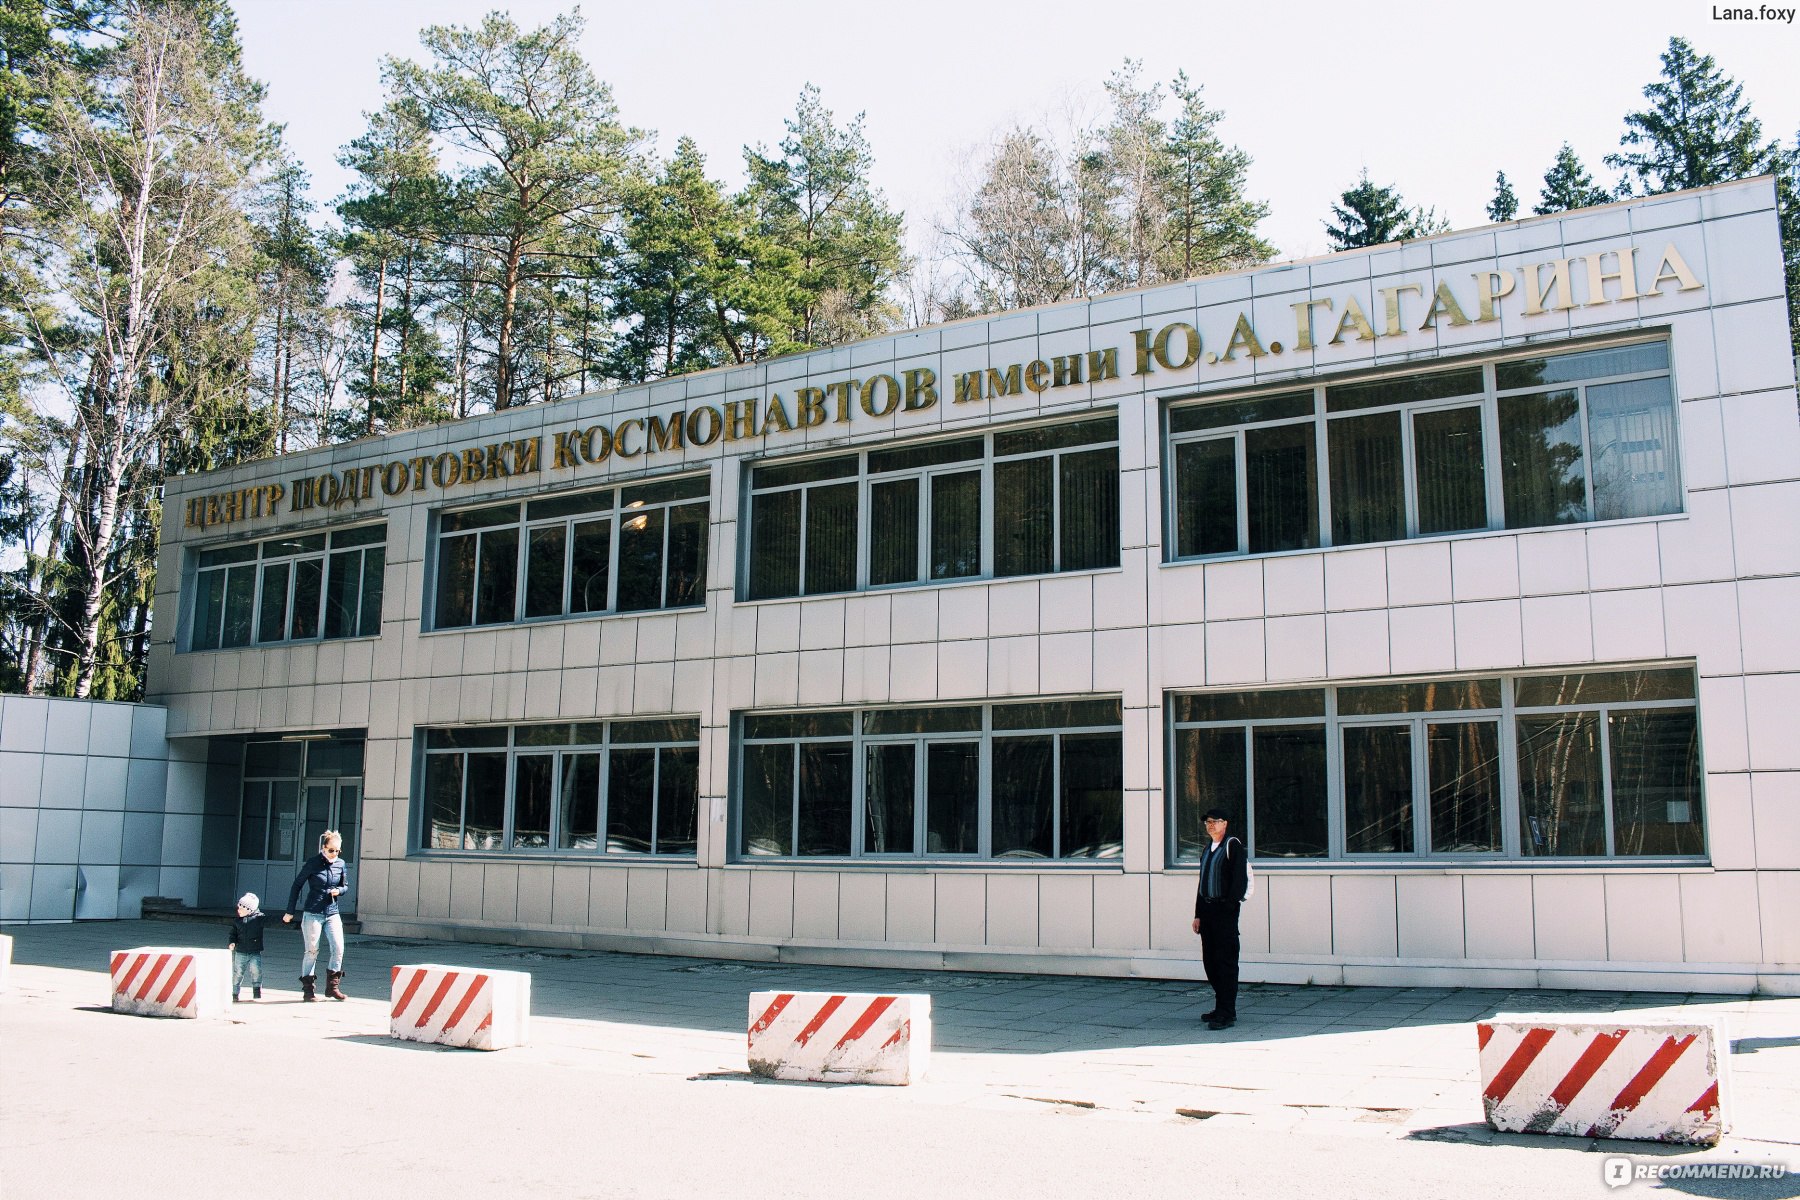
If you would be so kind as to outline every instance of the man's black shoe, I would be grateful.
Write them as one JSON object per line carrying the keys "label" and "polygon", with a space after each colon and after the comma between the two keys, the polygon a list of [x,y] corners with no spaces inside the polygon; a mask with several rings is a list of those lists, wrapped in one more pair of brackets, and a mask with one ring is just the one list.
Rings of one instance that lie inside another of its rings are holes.
{"label": "man's black shoe", "polygon": [[1208,1021],[1208,1028],[1214,1031],[1218,1031],[1230,1028],[1235,1024],[1235,1017],[1218,1017]]}
{"label": "man's black shoe", "polygon": [[1216,1009],[1201,1015],[1200,1019],[1206,1022],[1210,1022],[1218,1018],[1218,1012]]}

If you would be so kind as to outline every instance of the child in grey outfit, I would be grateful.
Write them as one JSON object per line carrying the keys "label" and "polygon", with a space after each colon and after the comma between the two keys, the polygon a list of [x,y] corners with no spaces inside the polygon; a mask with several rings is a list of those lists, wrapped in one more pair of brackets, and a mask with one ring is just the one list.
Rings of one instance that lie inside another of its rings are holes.
{"label": "child in grey outfit", "polygon": [[263,947],[265,914],[259,910],[259,897],[253,893],[247,893],[239,899],[228,943],[232,956],[233,977],[232,1002],[239,1002],[241,986],[247,981],[252,986],[252,998],[259,1001],[262,997],[261,978],[261,954]]}

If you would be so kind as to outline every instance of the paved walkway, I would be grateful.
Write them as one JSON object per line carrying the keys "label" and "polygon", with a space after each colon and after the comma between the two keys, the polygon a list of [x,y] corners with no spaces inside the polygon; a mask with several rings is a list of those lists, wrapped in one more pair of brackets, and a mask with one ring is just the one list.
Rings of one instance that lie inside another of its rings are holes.
{"label": "paved walkway", "polygon": [[[1494,1142],[1481,1120],[1473,1020],[1506,1012],[1614,1013],[1675,1018],[1723,1017],[1733,1043],[1735,1152],[1800,1165],[1800,999],[1601,992],[1247,985],[1235,1029],[1210,1033],[1199,1017],[1213,1003],[1209,987],[1183,982],[793,966],[363,936],[348,938],[348,1003],[300,1004],[296,984],[299,938],[285,930],[269,936],[264,1003],[235,1006],[233,1020],[302,1034],[302,1021],[327,1037],[385,1042],[389,966],[428,962],[529,971],[533,980],[533,1056],[589,1070],[745,1083],[744,1038],[749,992],[776,989],[928,992],[933,998],[934,1056],[927,1084],[906,1090],[908,1101],[986,1107],[1048,1104],[1117,1116],[1185,1117],[1266,1129],[1316,1129],[1428,1140]],[[223,946],[223,931],[186,923],[145,921],[7,927],[15,940],[14,992],[31,1002],[105,1005],[107,952],[142,945]]]}

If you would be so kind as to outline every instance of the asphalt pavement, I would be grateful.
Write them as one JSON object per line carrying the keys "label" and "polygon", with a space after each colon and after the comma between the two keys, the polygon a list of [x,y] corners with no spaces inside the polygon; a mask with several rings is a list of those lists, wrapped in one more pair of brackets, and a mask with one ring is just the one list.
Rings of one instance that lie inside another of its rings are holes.
{"label": "asphalt pavement", "polygon": [[[1480,1179],[1468,1194],[1603,1194],[1602,1159],[1778,1164],[1800,1173],[1800,999],[1608,992],[1246,985],[1234,1029],[1212,1033],[1199,1016],[1213,1005],[1209,987],[1192,982],[797,966],[352,935],[346,957],[348,1002],[299,1002],[297,935],[273,932],[264,956],[265,1000],[235,1005],[225,1022],[154,1021],[109,1013],[108,952],[150,945],[223,946],[223,927],[145,920],[4,928],[15,940],[11,986],[0,1004],[0,1194],[11,1200],[41,1196],[260,1195],[233,1182],[336,1170],[364,1179],[390,1177],[393,1194],[683,1195],[729,1172],[738,1195],[1093,1195],[1089,1174],[1106,1187],[1155,1188],[1191,1179],[1197,1156],[1221,1151],[1209,1173],[1259,1194],[1282,1195],[1315,1172],[1341,1195],[1434,1195],[1459,1179]],[[1474,1021],[1523,1012],[1724,1020],[1732,1046],[1731,1134],[1714,1150],[1492,1133],[1482,1122]],[[744,1048],[749,993],[766,989],[930,993],[934,1051],[927,1081],[907,1089],[780,1084],[747,1075]],[[397,1043],[386,1037],[389,967],[425,962],[526,971],[532,975],[532,1044],[490,1055]],[[1779,1180],[1641,1184],[1705,1196],[1800,1197],[1800,1174]],[[125,1163],[175,1152],[194,1165],[183,1190],[135,1189]],[[357,1146],[357,1162],[321,1168],[307,1146],[329,1155]],[[630,1174],[577,1167],[582,1145]],[[1000,1169],[985,1157],[1011,1148]]]}

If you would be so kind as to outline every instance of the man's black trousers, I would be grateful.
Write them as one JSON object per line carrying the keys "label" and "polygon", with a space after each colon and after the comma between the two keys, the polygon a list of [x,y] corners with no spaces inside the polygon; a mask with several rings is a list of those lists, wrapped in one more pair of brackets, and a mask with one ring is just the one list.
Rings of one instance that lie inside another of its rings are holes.
{"label": "man's black trousers", "polygon": [[1214,989],[1218,1017],[1234,1019],[1238,986],[1240,945],[1239,924],[1240,903],[1232,901],[1202,901],[1198,907],[1204,969],[1208,981]]}

